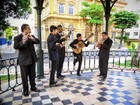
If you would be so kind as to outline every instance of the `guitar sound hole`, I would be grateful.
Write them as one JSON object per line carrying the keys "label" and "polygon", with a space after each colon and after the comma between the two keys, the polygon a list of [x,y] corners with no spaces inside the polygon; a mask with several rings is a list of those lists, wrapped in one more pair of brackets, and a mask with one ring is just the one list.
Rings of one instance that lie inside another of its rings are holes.
{"label": "guitar sound hole", "polygon": [[81,48],[82,46],[82,44],[79,44],[78,47]]}

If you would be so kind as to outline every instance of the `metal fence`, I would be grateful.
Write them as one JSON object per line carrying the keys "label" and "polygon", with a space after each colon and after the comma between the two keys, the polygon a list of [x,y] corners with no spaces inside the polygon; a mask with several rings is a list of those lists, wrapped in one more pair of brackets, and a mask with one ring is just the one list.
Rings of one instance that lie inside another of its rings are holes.
{"label": "metal fence", "polygon": [[[15,58],[1,59],[0,60],[0,94],[1,94],[7,91],[12,89],[14,91],[17,86],[21,84],[21,79],[19,66],[17,64],[17,57],[13,57]],[[140,60],[137,59],[135,55],[139,53],[140,53],[140,52],[126,51],[118,51],[112,50],[110,51],[109,66],[108,64],[109,69],[114,70],[121,70],[121,71],[125,70],[129,70],[134,72],[135,73],[136,71],[140,71]],[[83,63],[81,68],[81,72],[88,71],[93,71],[98,69],[98,65],[99,60],[98,55],[98,51],[83,51]],[[74,56],[73,58],[73,53],[69,51],[70,52],[66,52],[65,57],[66,55],[63,68],[63,73],[67,73],[72,74],[77,70],[77,64],[74,68],[73,64]],[[48,57],[48,53],[44,53],[44,69],[45,75],[48,75],[50,71],[50,63]],[[132,62],[136,61],[135,62],[135,63]]]}

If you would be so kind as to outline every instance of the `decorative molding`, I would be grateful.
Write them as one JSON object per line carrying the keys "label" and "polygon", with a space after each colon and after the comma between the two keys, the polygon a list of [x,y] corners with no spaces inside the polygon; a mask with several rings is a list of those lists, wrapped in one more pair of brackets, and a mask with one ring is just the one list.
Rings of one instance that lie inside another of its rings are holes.
{"label": "decorative molding", "polygon": [[57,0],[58,3],[62,3],[66,4],[66,0]]}
{"label": "decorative molding", "polygon": [[68,3],[68,4],[75,5],[76,3],[77,2],[73,0],[69,0]]}

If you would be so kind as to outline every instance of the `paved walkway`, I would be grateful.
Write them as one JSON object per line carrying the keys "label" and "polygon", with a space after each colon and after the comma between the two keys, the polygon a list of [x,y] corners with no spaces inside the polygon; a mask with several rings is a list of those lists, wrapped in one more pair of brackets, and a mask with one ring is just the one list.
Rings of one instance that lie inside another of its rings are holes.
{"label": "paved walkway", "polygon": [[65,79],[61,80],[58,81],[58,86],[56,87],[51,88],[48,86],[48,82],[49,78],[47,75],[45,79],[41,79],[40,81],[37,81],[37,88],[42,92],[30,92],[30,93],[29,97],[26,97],[22,96],[22,87],[20,86],[17,88],[15,92],[10,92],[9,91],[8,96],[5,97],[2,105],[138,105],[138,101],[140,100],[140,73],[135,74],[131,72],[128,72],[110,71],[107,80],[103,82],[96,76],[99,73],[95,71],[96,72],[89,72],[85,73],[80,77],[77,76],[73,74],[74,75],[67,75]]}

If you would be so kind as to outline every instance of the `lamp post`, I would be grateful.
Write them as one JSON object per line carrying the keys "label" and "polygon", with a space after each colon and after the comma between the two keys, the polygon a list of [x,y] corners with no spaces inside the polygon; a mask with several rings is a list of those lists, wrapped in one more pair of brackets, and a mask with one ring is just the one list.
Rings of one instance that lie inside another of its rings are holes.
{"label": "lamp post", "polygon": [[104,8],[105,16],[106,23],[105,21],[106,25],[105,23],[105,31],[108,32],[108,26],[110,17],[110,13],[112,8],[114,5],[118,0],[100,0]]}
{"label": "lamp post", "polygon": [[38,47],[39,61],[38,59],[37,66],[37,76],[40,80],[40,78],[44,78],[44,64],[43,59],[44,61],[43,54],[42,46],[41,31],[41,18],[42,10],[44,9],[43,4],[44,0],[36,0],[36,6],[33,8],[36,9],[37,13],[37,25],[38,37],[40,41],[40,43]]}

